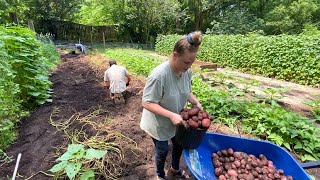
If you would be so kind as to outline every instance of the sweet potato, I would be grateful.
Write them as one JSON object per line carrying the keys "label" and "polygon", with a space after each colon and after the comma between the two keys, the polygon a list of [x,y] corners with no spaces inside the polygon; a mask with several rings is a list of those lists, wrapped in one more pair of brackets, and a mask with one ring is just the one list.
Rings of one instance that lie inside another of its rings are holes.
{"label": "sweet potato", "polygon": [[188,111],[189,116],[194,116],[199,114],[197,113],[201,110],[199,108],[195,107],[191,109]]}
{"label": "sweet potato", "polygon": [[237,168],[239,168],[241,165],[240,161],[238,160],[237,159],[234,163]]}
{"label": "sweet potato", "polygon": [[230,148],[226,151],[228,151],[228,155],[231,156],[233,155],[234,151],[232,148]]}
{"label": "sweet potato", "polygon": [[220,160],[219,162],[218,160],[214,162],[214,167],[218,168],[221,167],[222,163],[221,165]]}
{"label": "sweet potato", "polygon": [[228,155],[228,154],[227,150],[222,150],[221,152],[223,156],[227,157]]}
{"label": "sweet potato", "polygon": [[211,123],[212,122],[208,119],[206,118],[202,120],[202,127],[206,129],[208,129],[210,127]]}
{"label": "sweet potato", "polygon": [[229,169],[227,173],[228,173],[229,176],[236,176],[234,177],[238,176],[238,175],[237,171],[233,170],[234,169]]}
{"label": "sweet potato", "polygon": [[259,159],[262,160],[267,158],[262,154],[259,154]]}
{"label": "sweet potato", "polygon": [[198,121],[198,116],[192,116],[192,120],[197,121]]}
{"label": "sweet potato", "polygon": [[223,168],[222,167],[219,167],[215,168],[215,175],[218,176],[222,175],[223,171]]}
{"label": "sweet potato", "polygon": [[283,175],[284,173],[285,172],[281,169],[278,169],[277,172],[278,174]]}
{"label": "sweet potato", "polygon": [[289,180],[293,180],[293,177],[289,175],[288,177],[287,175],[287,179]]}
{"label": "sweet potato", "polygon": [[269,173],[268,176],[270,179],[274,179],[274,175],[271,173]]}
{"label": "sweet potato", "polygon": [[213,159],[218,158],[219,158],[219,155],[216,153],[212,153],[212,158],[215,158]]}
{"label": "sweet potato", "polygon": [[202,121],[200,119],[198,122],[198,127],[202,128]]}
{"label": "sweet potato", "polygon": [[199,124],[198,126],[198,123],[191,119],[190,118],[187,122],[191,128],[195,128],[194,129],[198,128]]}
{"label": "sweet potato", "polygon": [[189,118],[188,112],[183,111],[183,112],[180,113],[181,117],[185,120],[188,120]]}
{"label": "sweet potato", "polygon": [[202,115],[203,118],[208,118],[208,114],[205,112],[203,112]]}

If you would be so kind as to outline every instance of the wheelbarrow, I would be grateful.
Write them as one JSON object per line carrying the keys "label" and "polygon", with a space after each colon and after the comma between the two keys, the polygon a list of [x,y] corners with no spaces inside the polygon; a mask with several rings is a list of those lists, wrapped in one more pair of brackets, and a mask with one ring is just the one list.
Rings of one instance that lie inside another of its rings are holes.
{"label": "wheelbarrow", "polygon": [[320,164],[318,161],[309,163],[300,164],[283,148],[267,141],[258,140],[238,137],[214,133],[206,132],[204,136],[200,145],[195,149],[184,149],[183,156],[184,154],[184,159],[188,168],[195,178],[199,180],[213,180],[217,179],[214,173],[214,167],[212,163],[212,153],[225,149],[232,148],[236,151],[241,151],[246,153],[255,155],[257,158],[261,154],[265,155],[267,159],[271,160],[277,169],[283,169],[286,176],[287,175],[291,175],[293,179],[302,180],[309,180],[312,178],[305,172],[304,168],[320,166]]}

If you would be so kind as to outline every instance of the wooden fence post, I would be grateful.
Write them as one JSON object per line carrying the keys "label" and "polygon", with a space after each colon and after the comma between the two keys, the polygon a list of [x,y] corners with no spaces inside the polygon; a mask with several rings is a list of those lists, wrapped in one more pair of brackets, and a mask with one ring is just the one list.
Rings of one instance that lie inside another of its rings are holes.
{"label": "wooden fence post", "polygon": [[32,19],[28,19],[28,26],[31,30],[35,32],[34,24]]}
{"label": "wooden fence post", "polygon": [[92,28],[94,27],[91,27],[90,34],[91,43],[91,47],[93,47],[93,38],[92,35],[93,37],[92,32]]}
{"label": "wooden fence post", "polygon": [[103,30],[103,41],[104,47],[106,47],[105,40],[105,34]]}

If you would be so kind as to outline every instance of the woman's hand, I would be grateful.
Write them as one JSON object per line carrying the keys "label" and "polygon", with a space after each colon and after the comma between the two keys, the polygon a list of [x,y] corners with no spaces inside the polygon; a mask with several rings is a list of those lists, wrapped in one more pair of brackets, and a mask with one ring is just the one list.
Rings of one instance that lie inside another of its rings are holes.
{"label": "woman's hand", "polygon": [[181,116],[181,115],[175,113],[172,113],[171,117],[170,115],[170,119],[174,125],[177,125],[182,124],[183,120]]}
{"label": "woman's hand", "polygon": [[199,101],[193,94],[192,91],[189,96],[188,100],[193,106],[197,106],[199,109],[203,110],[202,106]]}
{"label": "woman's hand", "polygon": [[183,125],[187,130],[189,127],[189,126],[187,122],[182,119],[181,115],[174,113],[173,114],[170,118],[170,119],[174,125]]}
{"label": "woman's hand", "polygon": [[179,125],[181,124],[187,128],[187,122],[182,119],[181,115],[170,111],[166,109],[165,109],[158,104],[156,103],[146,102],[142,102],[142,106],[148,110],[156,114],[167,118],[175,125]]}
{"label": "woman's hand", "polygon": [[199,101],[193,106],[195,106],[199,108],[199,109],[203,110],[202,106]]}

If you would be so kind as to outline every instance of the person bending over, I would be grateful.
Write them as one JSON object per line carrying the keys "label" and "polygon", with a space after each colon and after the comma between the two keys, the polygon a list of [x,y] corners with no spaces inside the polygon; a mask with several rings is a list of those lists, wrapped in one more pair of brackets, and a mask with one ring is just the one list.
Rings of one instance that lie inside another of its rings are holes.
{"label": "person bending over", "polygon": [[110,60],[109,63],[109,68],[105,71],[104,76],[104,84],[106,88],[110,91],[110,96],[111,98],[116,104],[125,103],[125,95],[127,87],[129,84],[131,80],[130,76],[125,68],[122,66],[117,65],[116,61],[114,60]]}

